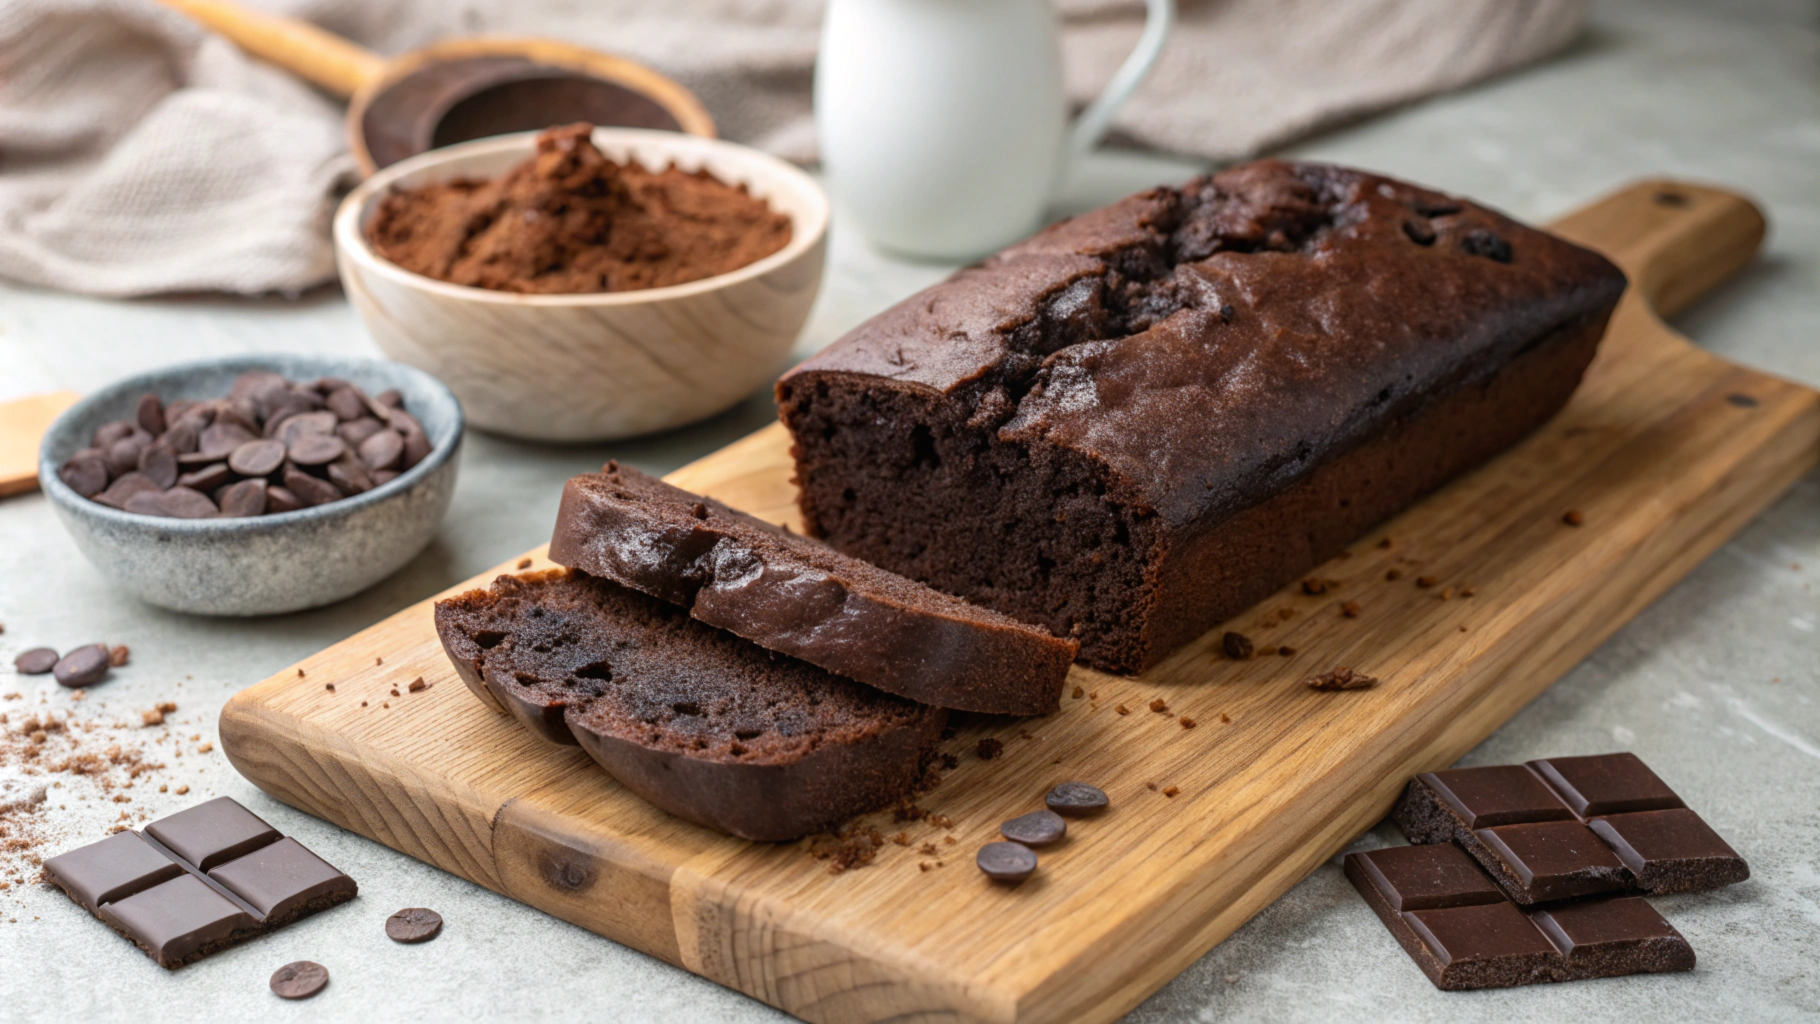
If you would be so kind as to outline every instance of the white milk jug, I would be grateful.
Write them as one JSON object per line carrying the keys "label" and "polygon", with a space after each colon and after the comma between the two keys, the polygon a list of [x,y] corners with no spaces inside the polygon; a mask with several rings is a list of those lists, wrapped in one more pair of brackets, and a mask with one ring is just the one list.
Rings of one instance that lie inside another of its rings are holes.
{"label": "white milk jug", "polygon": [[916,256],[969,259],[1030,234],[1039,225],[1047,200],[1078,158],[1097,144],[1116,110],[1144,78],[1162,48],[1174,18],[1174,0],[1147,0],[1148,18],[1140,41],[1104,91],[1069,127],[1061,64],[1058,20],[1049,0],[829,0],[815,76],[815,111],[823,164],[839,210],[881,247]]}

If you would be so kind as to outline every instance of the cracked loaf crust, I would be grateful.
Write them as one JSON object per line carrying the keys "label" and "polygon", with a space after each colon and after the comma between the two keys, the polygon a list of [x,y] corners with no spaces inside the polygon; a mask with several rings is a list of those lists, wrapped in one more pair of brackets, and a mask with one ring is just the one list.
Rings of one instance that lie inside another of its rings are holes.
{"label": "cracked loaf crust", "polygon": [[1338,552],[1367,528],[1517,441],[1562,408],[1591,359],[1626,279],[1602,256],[1459,199],[1376,175],[1327,165],[1263,161],[1135,196],[1050,228],[886,310],[788,374],[776,385],[781,415],[793,438],[801,507],[810,531],[844,552],[1081,642],[1080,660],[1108,671],[1136,672]]}
{"label": "cracked loaf crust", "polygon": [[655,806],[692,822],[745,838],[778,841],[794,839],[890,803],[913,790],[938,739],[947,712],[874,690],[693,620],[684,609],[603,579],[564,569],[497,578],[491,587],[436,602],[435,621],[446,652],[474,694],[551,742],[578,744],[619,782]]}
{"label": "cracked loaf crust", "polygon": [[1040,715],[1054,710],[1078,644],[837,552],[832,548],[611,461],[601,473],[578,475],[566,484],[549,553],[552,560],[683,606],[697,619],[841,675],[922,703],[988,713]]}

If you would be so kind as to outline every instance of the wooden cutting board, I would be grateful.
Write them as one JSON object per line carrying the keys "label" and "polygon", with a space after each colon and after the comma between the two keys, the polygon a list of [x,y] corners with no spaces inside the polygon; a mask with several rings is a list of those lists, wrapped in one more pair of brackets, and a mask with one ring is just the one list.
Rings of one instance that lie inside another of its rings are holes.
{"label": "wooden cutting board", "polygon": [[55,419],[81,398],[77,392],[67,390],[35,395],[0,403],[0,498],[38,489],[38,468],[39,449],[43,436]]}
{"label": "wooden cutting board", "polygon": [[[219,735],[236,768],[280,800],[812,1021],[1108,1021],[1128,1010],[1384,815],[1409,775],[1451,764],[1631,618],[1820,460],[1820,393],[1730,364],[1676,337],[1655,315],[1676,310],[1748,262],[1763,235],[1763,219],[1747,201],[1716,189],[1656,181],[1631,187],[1555,223],[1554,230],[1612,255],[1633,280],[1595,364],[1567,410],[1524,444],[1398,517],[1316,573],[1339,583],[1317,597],[1291,586],[1225,626],[1296,653],[1236,662],[1221,655],[1218,629],[1139,679],[1076,669],[1060,712],[1038,720],[963,718],[946,748],[960,763],[921,803],[949,825],[876,816],[863,822],[910,843],[884,842],[872,864],[836,875],[803,844],[765,845],[729,839],[669,817],[622,790],[574,748],[550,748],[472,698],[443,658],[426,600],[237,695],[223,710]],[[1066,778],[1094,782],[1110,792],[1112,811],[1074,826],[1033,878],[1014,890],[989,884],[970,862],[1003,819],[1038,808],[1046,788]],[[671,475],[670,480],[782,523],[795,519],[785,434],[774,425]],[[1372,690],[1320,694],[1300,681],[1342,664],[1382,678]],[[982,737],[1002,740],[1003,754],[987,763],[975,752]],[[450,592],[485,585],[489,572]]]}

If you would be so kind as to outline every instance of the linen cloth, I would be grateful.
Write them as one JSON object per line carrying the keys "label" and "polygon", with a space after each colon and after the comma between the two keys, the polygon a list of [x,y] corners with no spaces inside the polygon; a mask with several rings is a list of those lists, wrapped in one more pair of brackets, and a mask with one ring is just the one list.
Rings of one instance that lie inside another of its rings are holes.
{"label": "linen cloth", "polygon": [[[328,219],[356,173],[343,139],[343,107],[335,100],[148,0],[0,0],[0,277],[109,297],[200,290],[295,293],[335,275]],[[1118,142],[1225,161],[1246,157],[1331,125],[1507,71],[1560,49],[1576,37],[1584,23],[1586,0],[1181,0],[1177,29],[1148,80],[1122,109],[1112,129]],[[250,6],[300,17],[387,55],[451,36],[489,33],[550,36],[643,60],[693,88],[717,119],[722,135],[803,163],[816,159],[809,97],[823,0],[251,0]],[[1142,0],[1054,0],[1062,18],[1067,87],[1077,105],[1096,95],[1135,43],[1143,22]]]}

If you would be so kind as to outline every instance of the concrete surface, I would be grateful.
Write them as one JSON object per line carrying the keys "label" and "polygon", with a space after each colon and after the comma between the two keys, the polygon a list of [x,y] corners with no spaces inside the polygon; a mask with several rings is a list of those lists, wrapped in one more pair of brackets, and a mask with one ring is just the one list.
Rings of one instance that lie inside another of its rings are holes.
{"label": "concrete surface", "polygon": [[[195,787],[185,798],[141,784],[122,805],[75,781],[53,792],[49,852],[92,838],[121,811],[157,816],[211,794],[234,795],[359,879],[361,900],[175,974],[165,974],[55,892],[25,884],[0,895],[0,1019],[539,1020],[759,1021],[785,1018],[761,1004],[483,890],[272,801],[238,778],[218,752],[198,753],[226,696],[400,607],[546,539],[562,479],[611,457],[665,471],[771,419],[763,394],[713,422],[644,442],[556,449],[471,434],[453,513],[429,551],[367,594],[319,612],[250,622],[197,619],[157,611],[110,590],[77,553],[38,495],[0,503],[0,697],[13,722],[49,707],[105,723],[174,699],[173,726],[101,734],[145,743],[164,731],[182,741],[149,744],[169,765],[146,781]],[[1820,475],[1814,474],[1467,758],[1476,764],[1628,747],[1646,759],[1748,857],[1754,878],[1719,893],[1658,901],[1701,958],[1693,973],[1459,995],[1432,989],[1332,865],[1324,866],[1139,1007],[1130,1019],[1276,1021],[1820,1020],[1820,596]],[[1762,261],[1677,322],[1694,339],[1734,359],[1820,386],[1820,16],[1811,2],[1674,3],[1633,0],[1599,5],[1591,37],[1551,64],[1296,146],[1295,154],[1361,164],[1476,196],[1524,217],[1544,219],[1638,175],[1680,175],[1729,185],[1759,197],[1775,227]],[[58,386],[84,388],[181,358],[249,351],[371,352],[371,345],[338,292],[293,301],[186,298],[120,303],[0,287],[0,398]],[[946,268],[896,263],[837,233],[830,282],[801,346],[805,354],[891,301],[936,279]],[[11,676],[12,654],[39,643],[66,648],[100,638],[132,646],[133,662],[77,706],[50,684]],[[1069,202],[1082,207],[1185,173],[1186,164],[1125,155],[1099,160]],[[282,1004],[265,987],[276,966],[307,957],[330,967],[332,985],[308,1004]],[[438,908],[449,924],[433,944],[405,947],[382,938],[382,919],[404,905]],[[21,780],[0,774],[0,803]],[[1396,842],[1382,827],[1360,844]]]}

